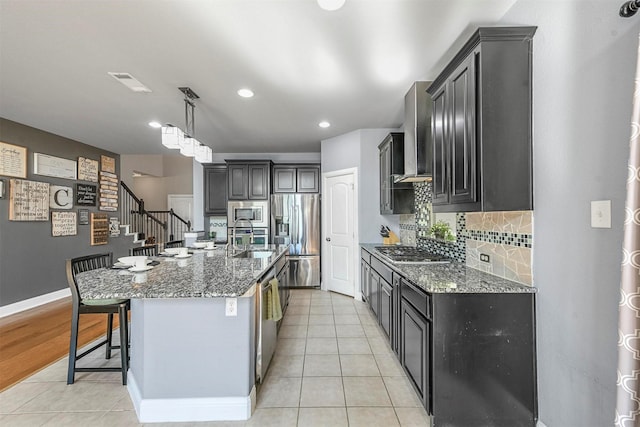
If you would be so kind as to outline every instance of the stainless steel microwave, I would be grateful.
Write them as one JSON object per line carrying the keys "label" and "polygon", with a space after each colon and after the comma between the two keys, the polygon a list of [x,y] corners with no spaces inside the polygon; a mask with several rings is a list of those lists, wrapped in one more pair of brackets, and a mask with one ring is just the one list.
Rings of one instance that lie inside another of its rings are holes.
{"label": "stainless steel microwave", "polygon": [[257,227],[268,228],[270,220],[269,213],[269,201],[228,201],[228,227],[233,227],[235,222],[238,221],[237,225],[240,227],[245,227],[248,225],[246,219],[251,220],[252,227]]}

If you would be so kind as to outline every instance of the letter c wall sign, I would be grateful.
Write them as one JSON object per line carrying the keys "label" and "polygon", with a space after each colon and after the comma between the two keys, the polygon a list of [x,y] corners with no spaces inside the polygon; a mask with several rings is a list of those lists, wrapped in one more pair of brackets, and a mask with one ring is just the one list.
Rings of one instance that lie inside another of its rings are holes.
{"label": "letter c wall sign", "polygon": [[73,190],[71,187],[50,185],[50,208],[57,209],[72,209],[73,205]]}

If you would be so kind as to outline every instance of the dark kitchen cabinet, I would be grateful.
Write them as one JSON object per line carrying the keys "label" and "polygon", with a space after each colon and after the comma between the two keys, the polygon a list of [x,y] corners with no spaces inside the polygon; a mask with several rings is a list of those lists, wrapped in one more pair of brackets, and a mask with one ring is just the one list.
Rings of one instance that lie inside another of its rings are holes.
{"label": "dark kitchen cabinet", "polygon": [[212,164],[210,165],[204,165],[204,215],[216,215],[227,216],[227,168],[226,164]]}
{"label": "dark kitchen cabinet", "polygon": [[273,168],[273,193],[318,193],[320,190],[320,169],[319,165],[275,165]]}
{"label": "dark kitchen cabinet", "polygon": [[431,142],[434,155],[433,172],[433,212],[494,211],[533,210],[532,165],[532,39],[537,27],[495,27],[491,28],[479,28],[430,86],[428,90],[432,100]]}
{"label": "dark kitchen cabinet", "polygon": [[422,403],[426,408],[428,413],[431,413],[430,400],[430,345],[431,341],[430,322],[424,315],[403,298],[400,305],[400,361],[406,373],[408,378],[416,391]]}
{"label": "dark kitchen cabinet", "polygon": [[360,289],[363,301],[369,303],[370,297],[370,287],[371,275],[370,260],[371,256],[368,252],[361,248],[361,260],[360,264],[361,268],[360,273]]}
{"label": "dark kitchen cabinet", "polygon": [[[529,293],[504,294],[500,293],[430,293],[405,278],[398,269],[393,269],[374,254],[361,247],[361,293],[371,295],[368,301],[382,329],[389,335],[391,346],[422,403],[432,417],[433,425],[460,426],[490,425],[506,427],[517,426],[535,426],[537,406],[535,339],[535,294]],[[460,410],[460,401],[464,402],[465,411]]]}
{"label": "dark kitchen cabinet", "polygon": [[228,200],[267,200],[270,195],[270,186],[271,162],[263,161],[250,162],[244,161],[227,161],[228,173]]}
{"label": "dark kitchen cabinet", "polygon": [[372,269],[370,273],[370,292],[369,305],[378,320],[380,317],[379,313],[380,311],[379,307],[380,291],[380,275],[376,271]]}
{"label": "dark kitchen cabinet", "polygon": [[393,338],[392,327],[392,316],[393,310],[392,299],[393,287],[384,280],[380,280],[380,290],[379,295],[380,307],[379,318],[380,324],[389,339]]}
{"label": "dark kitchen cabinet", "polygon": [[379,151],[379,161],[380,203],[380,214],[405,214],[414,212],[414,192],[412,183],[395,183],[394,178],[404,174],[404,133],[392,132],[381,143],[378,147]]}

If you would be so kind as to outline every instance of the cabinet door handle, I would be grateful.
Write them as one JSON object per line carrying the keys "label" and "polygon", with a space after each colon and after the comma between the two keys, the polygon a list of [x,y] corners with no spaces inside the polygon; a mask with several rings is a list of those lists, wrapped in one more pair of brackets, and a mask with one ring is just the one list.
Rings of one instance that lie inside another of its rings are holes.
{"label": "cabinet door handle", "polygon": [[326,241],[330,242],[331,240],[331,238],[330,237],[326,237]]}

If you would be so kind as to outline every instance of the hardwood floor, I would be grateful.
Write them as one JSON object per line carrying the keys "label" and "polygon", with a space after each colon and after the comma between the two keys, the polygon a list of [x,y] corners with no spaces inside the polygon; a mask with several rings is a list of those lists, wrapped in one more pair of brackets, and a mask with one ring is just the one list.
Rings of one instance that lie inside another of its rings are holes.
{"label": "hardwood floor", "polygon": [[[69,347],[71,314],[71,297],[63,299],[9,316],[0,319],[0,392],[55,362],[68,354]],[[80,318],[80,323],[78,347],[85,345],[106,333],[106,314],[83,314]]]}

